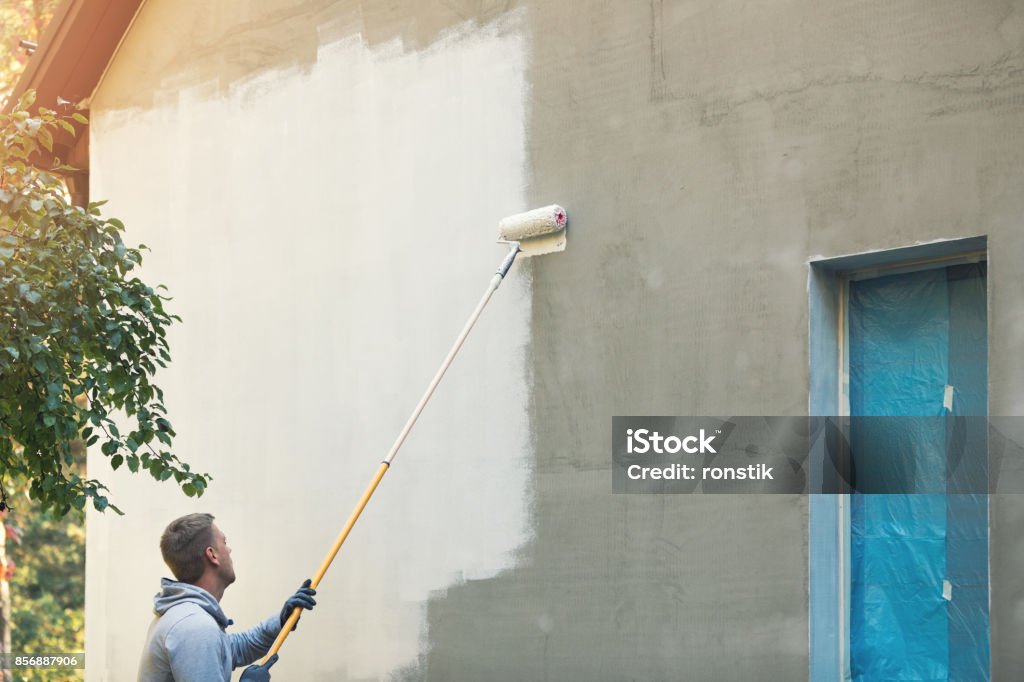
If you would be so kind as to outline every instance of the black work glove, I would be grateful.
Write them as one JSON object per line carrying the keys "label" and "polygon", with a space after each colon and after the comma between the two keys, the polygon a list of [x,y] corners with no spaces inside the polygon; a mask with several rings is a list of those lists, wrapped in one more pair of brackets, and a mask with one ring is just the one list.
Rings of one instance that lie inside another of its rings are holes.
{"label": "black work glove", "polygon": [[[311,588],[311,579],[306,579],[301,586],[285,603],[280,614],[280,620],[282,627],[291,614],[295,607],[299,607],[310,610],[315,606],[316,602],[312,595],[316,595],[316,590]],[[294,631],[297,627],[297,623],[292,630]]]}
{"label": "black work glove", "polygon": [[269,671],[270,667],[276,663],[279,657],[279,654],[274,654],[267,662],[264,666],[256,665],[252,665],[246,668],[240,678],[240,682],[270,682],[271,678]]}

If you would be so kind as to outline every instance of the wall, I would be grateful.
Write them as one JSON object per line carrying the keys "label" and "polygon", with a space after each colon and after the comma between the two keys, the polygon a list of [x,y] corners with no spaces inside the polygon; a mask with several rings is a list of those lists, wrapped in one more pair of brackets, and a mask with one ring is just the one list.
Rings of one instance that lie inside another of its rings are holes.
{"label": "wall", "polygon": [[[504,214],[557,201],[569,208],[571,237],[566,253],[518,265],[510,288],[502,290],[324,585],[322,605],[288,642],[280,674],[311,679],[807,679],[807,499],[796,497],[611,496],[608,430],[614,414],[802,414],[808,400],[808,259],[987,233],[990,250],[990,413],[1011,415],[1024,409],[1020,311],[1024,154],[1014,143],[1024,126],[1024,3],[966,0],[927,2],[612,2],[218,3],[148,1],[94,100],[93,192],[131,226],[133,238],[153,246],[145,272],[170,286],[185,322],[172,338],[175,362],[165,381],[182,455],[218,476],[207,498],[190,504],[163,487],[126,476],[111,476],[126,519],[90,517],[87,609],[90,680],[130,677],[147,615],[138,603],[161,575],[155,540],[166,520],[192,509],[209,509],[222,518],[241,573],[224,604],[239,624],[255,619],[312,570],[484,284],[496,254],[489,226]],[[992,659],[995,680],[1020,667],[1022,505],[999,497],[992,502]]]}

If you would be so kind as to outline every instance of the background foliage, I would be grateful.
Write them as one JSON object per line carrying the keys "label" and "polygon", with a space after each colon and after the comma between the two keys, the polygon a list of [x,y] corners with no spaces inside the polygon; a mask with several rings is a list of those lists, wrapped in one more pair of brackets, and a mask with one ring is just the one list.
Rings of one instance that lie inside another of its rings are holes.
{"label": "background foliage", "polygon": [[[11,650],[15,652],[67,653],[84,651],[84,624],[85,526],[79,513],[62,517],[26,507],[6,516],[7,556],[13,565],[9,567],[12,617]],[[70,682],[83,679],[82,670],[18,670],[15,678],[27,682]],[[76,446],[74,468],[83,473],[85,462],[85,449]]]}
{"label": "background foliage", "polygon": [[[0,511],[0,531],[6,541],[4,565],[0,566],[0,580],[9,580],[10,603],[5,605],[11,621],[10,634],[12,651],[80,652],[84,650],[84,525],[78,513],[59,518],[50,513],[27,507],[14,513]],[[0,102],[5,101],[30,56],[19,44],[20,40],[38,41],[59,0],[4,0],[0,5]],[[28,682],[69,682],[83,679],[82,671],[55,671],[27,670],[18,672],[18,677]],[[75,464],[79,476],[84,475],[84,448],[75,447]]]}
{"label": "background foliage", "polygon": [[52,17],[56,7],[60,4],[60,0],[1,0],[0,5],[0,99],[5,99],[23,70],[29,58],[27,51],[18,44],[22,39],[36,43]]}

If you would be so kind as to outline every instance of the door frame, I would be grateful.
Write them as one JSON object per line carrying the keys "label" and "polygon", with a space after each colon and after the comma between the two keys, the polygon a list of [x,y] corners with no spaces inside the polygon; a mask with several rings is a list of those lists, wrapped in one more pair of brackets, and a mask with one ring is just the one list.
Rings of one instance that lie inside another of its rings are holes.
{"label": "door frame", "polygon": [[[847,318],[850,281],[962,264],[988,261],[987,237],[977,236],[899,248],[808,260],[809,324],[809,416],[849,416],[849,345]],[[809,676],[811,682],[846,682],[851,679],[850,658],[850,506],[849,494],[812,494],[808,504]]]}

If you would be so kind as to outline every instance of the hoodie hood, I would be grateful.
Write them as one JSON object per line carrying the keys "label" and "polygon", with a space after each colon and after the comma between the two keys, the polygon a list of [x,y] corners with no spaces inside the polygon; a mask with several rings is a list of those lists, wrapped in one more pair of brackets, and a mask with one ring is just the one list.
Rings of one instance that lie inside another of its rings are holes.
{"label": "hoodie hood", "polygon": [[192,584],[175,581],[167,578],[161,578],[161,591],[154,596],[154,609],[157,615],[161,616],[174,606],[185,603],[190,603],[198,605],[213,617],[222,630],[233,623],[224,613],[215,597],[207,591]]}

